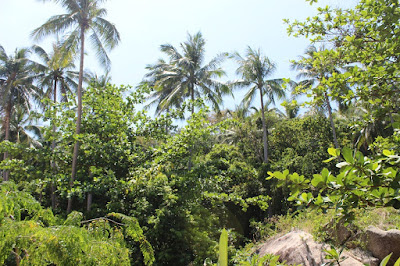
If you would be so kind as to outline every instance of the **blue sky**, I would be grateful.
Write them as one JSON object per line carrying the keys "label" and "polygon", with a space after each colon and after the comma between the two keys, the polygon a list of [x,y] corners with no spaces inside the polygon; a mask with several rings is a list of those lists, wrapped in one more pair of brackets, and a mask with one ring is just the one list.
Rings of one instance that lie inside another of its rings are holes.
{"label": "blue sky", "polygon": [[[254,48],[260,48],[264,54],[277,64],[277,70],[272,78],[294,78],[296,74],[289,69],[289,60],[294,59],[301,55],[309,44],[308,40],[286,36],[286,26],[283,22],[284,18],[303,20],[307,17],[316,14],[316,6],[302,0],[169,0],[109,0],[103,5],[108,11],[107,19],[116,25],[121,35],[121,44],[110,53],[112,68],[111,74],[113,83],[136,86],[141,80],[146,72],[145,65],[154,63],[163,54],[158,50],[161,44],[169,43],[176,46],[185,41],[188,33],[192,34],[201,31],[206,41],[206,62],[219,53],[236,51],[243,54],[247,46]],[[50,2],[45,2],[37,0],[1,0],[0,19],[0,43],[9,55],[17,48],[30,46],[34,43],[30,36],[31,31],[41,25],[53,15],[65,13],[62,8]],[[353,7],[357,0],[320,0],[319,5],[323,6],[327,5],[345,7]],[[102,75],[102,70],[95,58],[90,55],[94,52],[87,48],[88,57],[84,67]],[[236,66],[231,62],[227,62],[222,66],[226,69],[228,76],[224,79],[235,79],[234,72]],[[239,103],[243,91],[236,94],[236,100],[226,98],[225,106],[230,108]],[[49,50],[53,37],[42,40],[38,44]]]}

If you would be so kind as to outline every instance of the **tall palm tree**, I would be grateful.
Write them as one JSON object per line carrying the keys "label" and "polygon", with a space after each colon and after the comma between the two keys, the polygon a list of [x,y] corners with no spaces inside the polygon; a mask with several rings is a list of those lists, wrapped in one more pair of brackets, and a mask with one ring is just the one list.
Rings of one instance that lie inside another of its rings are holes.
{"label": "tall palm tree", "polygon": [[188,33],[188,40],[180,45],[182,52],[179,52],[177,48],[169,44],[161,45],[161,51],[169,57],[169,63],[161,59],[155,64],[147,67],[150,71],[146,76],[150,85],[155,86],[155,92],[149,97],[155,99],[158,111],[163,111],[172,106],[179,106],[184,99],[190,98],[192,101],[191,112],[194,113],[194,99],[204,96],[211,103],[214,110],[219,111],[219,106],[222,101],[222,95],[230,92],[229,88],[222,83],[214,79],[221,77],[226,74],[219,66],[226,56],[222,54],[213,59],[208,63],[204,65],[205,46],[205,42],[200,31],[193,36]]}
{"label": "tall palm tree", "polygon": [[261,53],[260,49],[254,50],[248,46],[246,53],[246,57],[244,58],[237,52],[232,55],[232,58],[235,59],[239,66],[235,72],[243,78],[230,83],[232,87],[249,87],[248,91],[245,95],[241,103],[245,108],[249,107],[257,95],[257,92],[260,97],[262,118],[263,136],[264,158],[264,163],[268,163],[268,131],[265,116],[264,97],[266,94],[268,101],[275,105],[275,98],[281,99],[285,97],[285,92],[282,86],[284,81],[281,79],[268,79],[274,72],[277,66]]}
{"label": "tall palm tree", "polygon": [[[303,89],[309,89],[313,88],[318,87],[322,79],[326,79],[334,72],[339,72],[339,69],[332,65],[328,63],[320,65],[319,64],[318,69],[313,62],[317,58],[316,56],[318,52],[322,52],[326,49],[323,46],[319,49],[312,45],[307,48],[305,52],[305,56],[301,56],[300,60],[292,62],[291,68],[300,72],[296,77],[303,80],[299,82],[299,87]],[[319,93],[321,93],[324,100],[320,105],[326,108],[328,112],[328,116],[331,124],[333,140],[335,148],[339,149],[336,133],[335,127],[332,114],[332,109],[328,93],[330,88],[323,88]],[[341,100],[340,102],[340,98],[336,98],[339,102],[339,107],[342,108],[345,106]],[[343,88],[344,91],[350,88]],[[318,108],[314,109],[318,111]]]}
{"label": "tall palm tree", "polygon": [[[79,78],[77,92],[78,103],[77,110],[76,135],[80,134],[81,127],[82,105],[82,91],[84,62],[85,36],[90,33],[89,37],[103,66],[108,70],[110,69],[110,60],[107,54],[107,50],[110,50],[116,46],[121,39],[115,25],[103,18],[107,13],[106,9],[99,7],[106,0],[52,0],[60,4],[66,9],[67,14],[57,15],[52,17],[41,26],[33,31],[32,35],[37,40],[47,35],[62,33],[67,30],[72,29],[63,43],[62,51],[76,51],[80,48],[80,59]],[[79,141],[76,141],[72,161],[72,167],[70,183],[72,187],[74,181],[77,168],[77,159],[79,147]],[[67,213],[72,210],[72,197],[68,201]]]}
{"label": "tall palm tree", "polygon": [[[63,53],[61,45],[59,42],[53,44],[53,49],[51,53],[48,53],[41,47],[35,44],[32,48],[33,52],[40,58],[42,62],[38,67],[37,71],[41,74],[38,75],[38,86],[45,89],[44,95],[49,99],[53,98],[54,103],[57,103],[57,90],[59,89],[61,93],[61,101],[67,101],[67,93],[71,94],[73,90],[76,91],[77,85],[76,81],[79,72],[73,71],[75,67],[73,60],[73,53]],[[56,183],[53,181],[51,185],[51,196],[52,208],[55,209],[56,205]],[[54,151],[56,146],[56,141],[53,139],[51,146],[52,151]],[[52,160],[51,165],[55,175],[56,171],[56,164]],[[53,133],[55,134],[57,126],[53,125]]]}
{"label": "tall palm tree", "polygon": [[[2,46],[0,46],[0,102],[4,115],[3,121],[4,135],[4,140],[10,140],[10,121],[15,105],[21,105],[25,110],[29,111],[31,105],[30,103],[31,99],[40,99],[40,94],[38,88],[33,85],[33,81],[35,78],[35,73],[34,71],[36,63],[27,58],[30,52],[29,49],[16,49],[14,56],[8,56]],[[7,181],[9,179],[9,175],[8,171],[3,171],[3,180]],[[8,153],[4,152],[4,160],[8,159]]]}

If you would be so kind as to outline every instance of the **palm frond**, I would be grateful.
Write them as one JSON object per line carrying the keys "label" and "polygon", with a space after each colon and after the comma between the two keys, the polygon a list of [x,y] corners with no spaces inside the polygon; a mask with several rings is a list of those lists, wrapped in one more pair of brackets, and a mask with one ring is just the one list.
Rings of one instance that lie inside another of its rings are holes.
{"label": "palm frond", "polygon": [[77,14],[65,14],[61,15],[57,15],[52,17],[46,22],[41,26],[37,28],[31,33],[31,37],[33,37],[36,41],[40,40],[44,37],[52,34],[56,34],[61,33],[70,28],[76,23],[76,19],[74,18]]}
{"label": "palm frond", "polygon": [[97,32],[100,37],[101,40],[105,47],[109,50],[113,49],[120,41],[120,35],[114,24],[110,23],[109,21],[104,19],[100,17],[96,17],[93,22],[92,29],[93,31]]}
{"label": "palm frond", "polygon": [[111,62],[110,58],[109,58],[104,46],[103,46],[102,42],[97,33],[93,28],[92,34],[90,35],[90,39],[94,48],[96,49],[96,54],[101,64],[106,70],[106,71],[110,71],[111,66]]}

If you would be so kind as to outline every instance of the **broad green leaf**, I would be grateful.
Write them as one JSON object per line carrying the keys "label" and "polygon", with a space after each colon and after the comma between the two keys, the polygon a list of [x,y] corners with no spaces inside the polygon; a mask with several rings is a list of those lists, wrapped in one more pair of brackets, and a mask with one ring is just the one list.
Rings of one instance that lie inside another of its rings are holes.
{"label": "broad green leaf", "polygon": [[321,172],[321,174],[324,180],[326,181],[327,179],[330,174],[329,170],[326,168],[324,168]]}
{"label": "broad green leaf", "polygon": [[346,147],[344,147],[342,151],[342,154],[345,160],[350,163],[354,163],[354,160],[352,150]]}
{"label": "broad green leaf", "polygon": [[340,155],[340,150],[333,148],[328,148],[328,153],[332,156],[336,157]]}
{"label": "broad green leaf", "polygon": [[267,179],[265,180],[269,180],[273,178],[274,176],[275,178],[274,174],[275,173],[273,173],[269,171],[267,172],[269,176],[265,178]]}
{"label": "broad green leaf", "polygon": [[286,176],[289,174],[289,170],[287,169],[286,168],[283,172],[283,175]]}
{"label": "broad green leaf", "polygon": [[378,169],[379,165],[379,164],[375,162],[376,163],[371,163],[366,166],[373,171],[376,171]]}
{"label": "broad green leaf", "polygon": [[363,164],[365,160],[364,157],[364,155],[359,151],[357,151],[355,155],[356,159],[357,159],[358,163]]}
{"label": "broad green leaf", "polygon": [[311,182],[311,183],[314,187],[318,187],[320,183],[323,183],[324,181],[321,175],[319,174],[314,174],[313,177],[314,177]]}
{"label": "broad green leaf", "polygon": [[272,172],[272,176],[280,180],[285,180],[287,176],[287,173],[286,176],[284,171],[284,173],[277,171],[273,173]]}
{"label": "broad green leaf", "polygon": [[314,204],[317,205],[322,205],[320,204],[324,203],[324,201],[320,194],[319,194],[317,198],[315,199]]}
{"label": "broad green leaf", "polygon": [[388,156],[393,155],[393,153],[391,151],[387,150],[383,150],[383,155]]}

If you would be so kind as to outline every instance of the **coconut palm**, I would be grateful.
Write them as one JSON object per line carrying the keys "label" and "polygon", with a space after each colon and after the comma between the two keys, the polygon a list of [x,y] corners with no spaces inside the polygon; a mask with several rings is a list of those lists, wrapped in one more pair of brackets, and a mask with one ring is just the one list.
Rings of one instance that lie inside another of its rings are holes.
{"label": "coconut palm", "polygon": [[[10,140],[10,121],[14,107],[14,106],[19,105],[24,108],[24,110],[29,111],[32,99],[39,99],[41,94],[37,87],[32,84],[35,78],[35,74],[34,70],[36,66],[36,63],[30,60],[28,56],[30,52],[29,49],[16,49],[14,56],[8,56],[2,46],[0,46],[0,105],[2,108],[4,116],[3,118],[4,140]],[[3,171],[3,178],[6,182],[9,178],[9,174],[8,171]],[[8,153],[4,152],[4,160],[8,158]]]}
{"label": "coconut palm", "polygon": [[191,112],[194,113],[194,100],[203,96],[211,103],[214,110],[219,111],[219,106],[221,103],[223,94],[229,93],[229,88],[213,78],[221,78],[225,73],[219,66],[224,59],[225,55],[221,54],[213,59],[208,63],[204,65],[205,42],[200,31],[193,36],[188,33],[188,40],[180,45],[182,52],[179,52],[177,48],[169,44],[161,45],[161,51],[169,57],[168,63],[161,58],[156,64],[147,67],[150,71],[146,76],[148,85],[155,87],[154,93],[150,95],[150,99],[156,99],[152,102],[157,104],[157,112],[163,111],[173,106],[179,106],[185,99],[190,98],[192,101]]}
{"label": "coconut palm", "polygon": [[[24,107],[16,104],[13,108],[10,119],[10,139],[8,140],[18,143],[22,143],[32,147],[40,148],[43,144],[36,140],[41,138],[41,131],[39,127],[31,124],[32,120],[31,116],[27,113]],[[2,129],[0,139],[5,139],[5,133]]]}
{"label": "coconut palm", "polygon": [[89,82],[88,83],[92,85],[93,86],[102,87],[102,88],[106,87],[107,84],[111,82],[112,78],[109,71],[108,73],[108,71],[102,75],[99,76],[97,73],[94,73],[89,71],[86,75],[85,79]]}
{"label": "coconut palm", "polygon": [[44,94],[47,98],[52,99],[56,104],[58,96],[57,91],[59,88],[60,94],[60,101],[67,101],[67,95],[76,91],[77,85],[76,81],[78,77],[79,73],[73,70],[75,67],[73,60],[72,54],[66,54],[62,53],[60,43],[54,43],[52,53],[47,53],[41,46],[35,45],[32,47],[32,51],[40,58],[41,62],[38,68],[39,75],[38,76],[38,86],[45,89]]}
{"label": "coconut palm", "polygon": [[[80,48],[80,61],[79,76],[77,92],[78,103],[77,110],[76,134],[79,135],[81,127],[82,103],[82,90],[84,62],[85,38],[89,33],[89,38],[92,43],[103,66],[108,70],[110,69],[110,60],[107,54],[107,50],[110,50],[118,44],[120,37],[115,25],[103,18],[107,13],[106,9],[99,7],[106,0],[52,0],[60,4],[66,9],[67,14],[57,15],[52,17],[41,26],[33,31],[32,35],[37,40],[47,35],[63,33],[67,30],[71,30],[62,45],[62,51],[67,52],[75,52]],[[77,159],[79,147],[79,141],[75,141],[70,184],[73,185],[77,168]],[[68,202],[67,212],[72,211],[72,197]]]}
{"label": "coconut palm", "polygon": [[166,100],[173,91],[175,86],[177,86],[175,79],[160,79],[163,73],[167,73],[171,67],[164,59],[159,59],[157,63],[153,65],[146,66],[146,69],[150,71],[145,75],[146,79],[142,81],[139,85],[139,87],[147,87],[152,90],[151,94],[146,98],[152,101],[144,108],[149,108],[156,105],[156,114],[159,114],[164,111],[168,112],[172,107],[180,108],[183,102],[185,97],[176,95],[174,98],[167,101]]}
{"label": "coconut palm", "polygon": [[[322,46],[319,50],[314,46],[309,46],[305,52],[305,56],[301,56],[300,60],[292,62],[291,68],[300,72],[297,76],[297,78],[302,79],[298,84],[298,88],[305,89],[311,88],[319,86],[321,80],[327,78],[335,72],[339,73],[339,69],[329,63],[321,64],[317,67],[312,63],[316,58],[317,52],[322,52],[326,49]],[[320,103],[318,108],[316,105],[313,110],[321,110],[321,107],[327,110],[329,119],[331,124],[333,140],[336,149],[340,148],[339,147],[337,139],[335,127],[332,114],[332,108],[330,103],[330,99],[328,93],[330,88],[323,88],[321,97],[324,99],[324,102]],[[346,105],[337,96],[336,100],[338,100],[340,109],[342,110],[346,108]],[[343,94],[350,88],[343,87]]]}
{"label": "coconut palm", "polygon": [[282,104],[284,108],[284,112],[285,111],[284,115],[286,118],[287,119],[292,119],[298,117],[300,108],[300,106],[298,105],[296,100],[289,102],[284,102],[286,103]]}
{"label": "coconut palm", "polygon": [[[61,93],[60,101],[67,101],[67,94],[71,95],[73,91],[76,91],[77,85],[75,81],[78,76],[78,72],[74,71],[75,66],[73,62],[73,57],[72,53],[63,53],[60,43],[54,43],[52,52],[48,53],[41,47],[35,44],[32,48],[33,51],[42,61],[37,70],[40,74],[38,76],[38,84],[41,88],[45,89],[44,96],[50,99],[53,98],[54,103],[57,103],[57,90],[59,89]],[[52,208],[55,209],[56,203],[56,194],[55,196],[56,186],[54,180],[51,185],[51,194]],[[57,143],[53,139],[51,147],[53,152]],[[53,171],[56,171],[56,165],[54,161],[51,164]],[[57,126],[53,125],[53,133],[55,134]]]}
{"label": "coconut palm", "polygon": [[243,79],[234,81],[229,84],[233,87],[249,87],[248,91],[245,95],[241,104],[248,109],[258,93],[260,97],[262,120],[264,156],[264,163],[268,163],[268,131],[265,116],[265,110],[264,95],[273,104],[275,104],[275,98],[281,99],[285,97],[285,92],[282,86],[284,81],[281,79],[268,79],[274,72],[276,68],[275,64],[269,59],[261,53],[260,49],[254,50],[248,46],[246,53],[246,57],[244,59],[239,53],[235,53],[231,56],[239,65],[236,71],[239,76]]}

